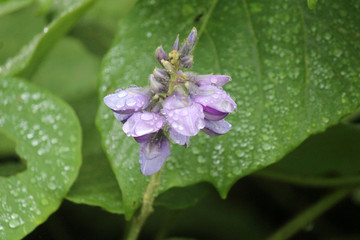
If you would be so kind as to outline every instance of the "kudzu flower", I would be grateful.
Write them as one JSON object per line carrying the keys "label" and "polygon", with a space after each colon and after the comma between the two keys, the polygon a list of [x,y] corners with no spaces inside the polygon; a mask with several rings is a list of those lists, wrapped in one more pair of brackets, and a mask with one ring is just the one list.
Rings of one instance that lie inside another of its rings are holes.
{"label": "kudzu flower", "polygon": [[194,27],[180,47],[178,35],[171,51],[168,55],[161,46],[156,49],[154,56],[163,68],[155,68],[148,78],[149,86],[144,88],[138,87],[130,87],[126,89],[119,89],[113,94],[108,95],[104,99],[105,104],[112,110],[116,119],[123,123],[123,130],[127,136],[133,137],[140,145],[140,156],[141,172],[145,175],[152,175],[159,171],[167,158],[171,155],[170,146],[170,140],[174,143],[188,147],[190,143],[190,137],[197,135],[201,130],[211,136],[217,136],[227,133],[231,128],[231,124],[224,120],[227,115],[235,110],[237,106],[234,100],[221,88],[232,79],[228,75],[202,75],[192,72],[184,72],[180,69],[191,68],[194,62],[192,54],[197,38],[197,31]]}

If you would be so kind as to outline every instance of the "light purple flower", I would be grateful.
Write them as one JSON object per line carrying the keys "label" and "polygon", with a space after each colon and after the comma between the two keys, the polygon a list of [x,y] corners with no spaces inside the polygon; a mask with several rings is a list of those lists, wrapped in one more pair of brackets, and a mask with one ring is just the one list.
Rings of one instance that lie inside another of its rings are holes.
{"label": "light purple flower", "polygon": [[139,149],[140,156],[141,172],[145,175],[150,175],[154,174],[160,170],[163,165],[165,161],[171,154],[170,147],[170,143],[168,139],[160,132],[151,135],[150,140],[140,144],[140,151]]}
{"label": "light purple flower", "polygon": [[121,114],[131,114],[145,108],[149,103],[149,98],[150,96],[149,89],[140,88],[135,86],[134,88],[130,88],[123,90],[119,89],[113,94],[107,95],[104,99],[105,104],[115,112]]}
{"label": "light purple flower", "polygon": [[205,126],[204,115],[203,110],[200,104],[193,102],[190,98],[183,94],[181,94],[181,89],[174,94],[166,99],[163,104],[163,108],[161,111],[166,117],[168,124],[178,133],[185,136],[193,136],[197,134]]}
{"label": "light purple flower", "polygon": [[123,123],[123,131],[140,143],[140,156],[141,172],[145,175],[152,175],[159,171],[170,154],[170,139],[177,144],[188,147],[190,143],[190,137],[198,134],[200,130],[211,136],[219,136],[231,130],[231,124],[223,119],[237,107],[235,102],[221,87],[231,80],[231,76],[223,75],[202,75],[192,72],[184,72],[180,69],[191,68],[194,62],[192,52],[197,40],[197,31],[194,27],[180,47],[178,35],[168,55],[160,45],[155,52],[155,58],[163,68],[155,68],[149,76],[149,87],[143,88],[134,87],[123,90],[120,89],[104,98],[104,102],[114,113],[115,118]]}
{"label": "light purple flower", "polygon": [[229,113],[233,112],[236,107],[236,103],[233,100],[224,90],[212,85],[205,85],[199,87],[199,91],[192,99],[193,101],[202,105],[206,119],[214,121],[220,120],[227,116]]}
{"label": "light purple flower", "polygon": [[126,136],[139,137],[152,133],[156,132],[162,128],[165,124],[166,120],[165,119],[162,115],[158,113],[148,112],[137,112],[132,115],[126,122],[123,126],[123,131],[128,135]]}

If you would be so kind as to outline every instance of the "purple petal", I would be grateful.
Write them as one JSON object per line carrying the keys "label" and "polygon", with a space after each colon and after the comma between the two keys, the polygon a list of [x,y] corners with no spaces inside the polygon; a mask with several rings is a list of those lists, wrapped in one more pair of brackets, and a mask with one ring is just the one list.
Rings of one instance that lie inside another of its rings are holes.
{"label": "purple petal", "polygon": [[148,134],[138,137],[134,137],[135,140],[139,143],[143,143],[149,141],[150,137],[151,139],[152,134]]}
{"label": "purple petal", "polygon": [[221,87],[231,80],[231,77],[226,75],[214,75],[210,74],[206,75],[199,75],[195,73],[191,72],[187,72],[186,74],[185,72],[186,77],[191,81],[196,83],[199,86],[209,85],[213,84],[219,87]]}
{"label": "purple petal", "polygon": [[149,103],[149,97],[150,97],[147,89],[135,87],[134,88],[130,88],[123,90],[119,89],[116,93],[108,95],[109,96],[104,97],[104,103],[115,112],[119,113],[120,114],[130,114],[137,111],[141,110],[141,109],[146,107]]}
{"label": "purple petal", "polygon": [[187,97],[182,96],[172,95],[165,100],[163,104],[163,108],[161,111],[166,117],[167,121],[174,130],[180,134],[186,136],[194,136],[205,126],[203,109],[202,109],[201,105],[193,102]]}
{"label": "purple petal", "polygon": [[190,33],[187,39],[192,47],[194,46],[197,39],[197,31],[195,27],[194,26]]}
{"label": "purple petal", "polygon": [[169,128],[169,135],[172,140],[176,143],[180,145],[184,145],[186,147],[188,146],[190,141],[190,137],[189,136],[185,136],[181,134],[180,134],[172,128]]}
{"label": "purple petal", "polygon": [[195,79],[196,84],[199,86],[208,85],[213,84],[219,87],[221,87],[231,80],[231,77],[226,75],[213,75],[209,74],[211,75],[197,75]]}
{"label": "purple petal", "polygon": [[179,51],[179,35],[177,35],[177,37],[175,41],[172,49],[178,51]]}
{"label": "purple petal", "polygon": [[203,105],[204,116],[205,114],[205,119],[213,121],[217,121],[225,118],[228,114],[227,112],[221,112],[210,107],[204,107]]}
{"label": "purple petal", "polygon": [[147,112],[141,113],[142,112],[137,112],[132,115],[126,122],[123,126],[123,131],[128,135],[126,136],[138,137],[155,132],[159,130],[164,126],[165,122],[166,122],[164,117],[160,114],[151,112]]}
{"label": "purple petal", "polygon": [[160,64],[163,65],[161,60],[169,61],[169,57],[168,56],[162,47],[163,46],[161,46],[157,48],[155,52],[155,57]]}
{"label": "purple petal", "polygon": [[114,115],[117,120],[123,122],[121,123],[125,123],[126,122],[128,118],[130,118],[132,114],[121,114],[114,112],[113,113]]}
{"label": "purple petal", "polygon": [[233,111],[237,107],[236,104],[228,94],[224,90],[212,85],[199,86],[199,93],[195,95],[192,99],[197,103],[201,104],[204,108],[204,112],[209,116],[213,116],[215,118],[207,118],[210,120],[218,120],[219,116],[222,116]]}
{"label": "purple petal", "polygon": [[231,125],[231,124],[226,121],[223,118],[222,120],[216,121],[211,121],[205,120],[206,123],[205,128],[202,129],[205,133],[211,136],[218,136],[224,134],[230,130],[232,126]]}
{"label": "purple petal", "polygon": [[140,144],[140,156],[141,172],[145,175],[150,175],[154,174],[160,170],[163,165],[165,161],[171,154],[170,149],[170,141],[161,133],[159,133],[154,136],[152,136],[151,140]]}

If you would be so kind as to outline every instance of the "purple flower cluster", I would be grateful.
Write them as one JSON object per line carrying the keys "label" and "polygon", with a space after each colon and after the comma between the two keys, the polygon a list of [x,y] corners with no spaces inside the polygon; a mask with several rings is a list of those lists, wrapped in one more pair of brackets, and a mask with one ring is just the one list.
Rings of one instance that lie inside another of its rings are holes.
{"label": "purple flower cluster", "polygon": [[140,143],[140,158],[141,170],[144,175],[151,175],[159,171],[166,160],[170,155],[170,139],[177,144],[187,147],[190,143],[190,137],[198,134],[200,130],[211,136],[217,136],[227,132],[231,129],[231,125],[223,119],[236,108],[236,104],[233,100],[222,88],[232,77],[224,75],[201,75],[191,72],[182,72],[181,68],[191,68],[193,64],[193,57],[191,53],[197,39],[197,32],[194,27],[180,47],[178,35],[171,51],[168,55],[161,46],[156,49],[155,56],[163,68],[155,68],[153,72],[149,77],[149,86],[144,88],[136,87],[131,87],[123,90],[119,89],[113,94],[108,95],[104,99],[105,104],[113,111],[116,119],[123,123],[123,131]]}

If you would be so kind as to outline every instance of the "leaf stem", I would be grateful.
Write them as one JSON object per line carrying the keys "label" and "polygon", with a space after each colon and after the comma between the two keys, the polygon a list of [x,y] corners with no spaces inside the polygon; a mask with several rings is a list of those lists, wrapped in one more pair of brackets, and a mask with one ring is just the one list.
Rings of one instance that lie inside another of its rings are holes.
{"label": "leaf stem", "polygon": [[140,211],[135,215],[131,221],[129,230],[125,238],[127,240],[136,240],[138,237],[142,227],[149,216],[154,210],[153,209],[153,204],[157,191],[160,181],[161,170],[155,174],[151,176],[151,179],[144,193],[142,205]]}
{"label": "leaf stem", "polygon": [[277,240],[288,239],[300,230],[309,223],[311,222],[333,206],[339,202],[347,196],[353,189],[340,189],[342,190],[337,190],[328,195],[321,199],[316,203],[298,215],[283,226],[268,238],[268,240]]}

